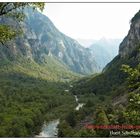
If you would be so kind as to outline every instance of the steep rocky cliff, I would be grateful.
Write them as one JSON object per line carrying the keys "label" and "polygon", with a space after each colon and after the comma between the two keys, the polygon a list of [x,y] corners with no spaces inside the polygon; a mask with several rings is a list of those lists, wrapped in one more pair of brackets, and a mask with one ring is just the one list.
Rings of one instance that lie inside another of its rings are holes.
{"label": "steep rocky cliff", "polygon": [[[65,35],[58,30],[49,19],[49,18],[37,11],[34,11],[34,12],[30,9],[26,9],[25,14],[26,12],[26,17],[25,21],[21,23],[21,25],[23,29],[23,35],[18,37],[15,41],[10,42],[10,44],[8,44],[8,49],[3,46],[1,46],[0,58],[1,58],[5,57],[6,59],[10,57],[10,59],[14,59],[15,56],[20,56],[25,57],[36,62],[40,64],[40,63],[45,65],[47,62],[47,56],[51,57],[57,61],[58,61],[64,65],[69,69],[74,72],[85,74],[95,73],[98,72],[99,68],[98,64],[97,64],[92,56],[92,53],[87,49],[83,47],[75,40]],[[9,23],[9,19],[0,19],[1,23]],[[11,24],[16,24],[13,20]]]}
{"label": "steep rocky cliff", "polygon": [[127,36],[126,36],[120,45],[119,50],[119,54],[122,58],[126,58],[125,57],[130,55],[133,51],[135,51],[140,43],[140,11],[132,18],[131,22],[131,26]]}

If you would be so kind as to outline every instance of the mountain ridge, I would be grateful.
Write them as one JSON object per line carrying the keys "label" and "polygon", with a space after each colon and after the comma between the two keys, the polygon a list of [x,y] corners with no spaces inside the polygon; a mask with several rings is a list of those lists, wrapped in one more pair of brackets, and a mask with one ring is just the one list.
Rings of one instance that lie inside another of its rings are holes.
{"label": "mountain ridge", "polygon": [[[67,66],[70,71],[81,74],[88,74],[95,73],[99,71],[99,67],[95,60],[93,59],[92,54],[91,52],[84,48],[75,40],[67,36],[60,32],[59,31],[49,19],[49,18],[42,14],[37,11],[33,11],[30,9],[26,9],[25,13],[27,14],[26,18],[24,22],[22,22],[23,30],[23,36],[21,37],[19,36],[16,40],[12,42],[9,46],[10,49],[7,51],[10,51],[13,58],[16,55],[20,55],[29,59],[31,59],[40,64],[41,63],[45,64],[45,57],[50,56],[56,57],[58,61]],[[5,56],[6,57],[5,53],[6,51],[1,52],[1,56]],[[5,23],[7,22],[5,19]],[[14,22],[11,23],[14,24]],[[7,57],[9,57],[8,54]]]}

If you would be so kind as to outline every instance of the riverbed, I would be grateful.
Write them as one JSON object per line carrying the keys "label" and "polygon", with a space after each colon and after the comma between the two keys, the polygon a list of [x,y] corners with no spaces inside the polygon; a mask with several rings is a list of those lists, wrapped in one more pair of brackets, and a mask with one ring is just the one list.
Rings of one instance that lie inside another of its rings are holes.
{"label": "riverbed", "polygon": [[[58,127],[57,127],[59,123],[59,119],[51,121],[50,122],[46,124],[45,121],[42,128],[42,130],[39,135],[35,136],[38,137],[42,138],[45,137],[55,137],[53,138],[58,137]],[[76,111],[77,109],[77,111],[81,108],[83,107],[84,103],[79,103],[78,97],[75,95],[74,94],[75,100],[78,104],[75,108]]]}
{"label": "riverbed", "polygon": [[75,99],[78,104],[75,109],[75,110],[79,111],[78,110],[83,107],[84,103],[79,103],[78,97],[75,95],[74,94]]}
{"label": "riverbed", "polygon": [[58,133],[58,128],[57,127],[59,123],[59,119],[51,121],[50,122],[46,124],[45,122],[43,125],[42,130],[39,135],[35,136],[38,137],[57,137]]}

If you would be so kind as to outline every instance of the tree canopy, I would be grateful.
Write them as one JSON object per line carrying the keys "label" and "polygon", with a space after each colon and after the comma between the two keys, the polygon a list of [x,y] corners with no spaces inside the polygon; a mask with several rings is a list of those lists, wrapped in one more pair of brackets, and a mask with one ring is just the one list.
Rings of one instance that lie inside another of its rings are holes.
{"label": "tree canopy", "polygon": [[[4,3],[0,3],[0,20],[3,16],[6,17],[11,18],[15,21],[19,23],[19,22],[23,21],[25,17],[24,10],[24,9],[28,7],[32,7],[34,9],[40,9],[38,10],[43,11],[45,4],[40,2],[36,2],[35,4],[35,2],[27,3],[28,2],[22,3],[18,2],[14,3],[6,2]],[[0,24],[0,43],[5,44],[5,42],[10,40],[16,37],[21,31],[15,29],[11,26],[10,25]]]}

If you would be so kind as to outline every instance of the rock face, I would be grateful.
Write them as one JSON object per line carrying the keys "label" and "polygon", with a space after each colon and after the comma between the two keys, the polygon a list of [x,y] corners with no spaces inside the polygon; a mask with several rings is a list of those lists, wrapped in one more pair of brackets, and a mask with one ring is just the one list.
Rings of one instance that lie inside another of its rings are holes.
{"label": "rock face", "polygon": [[[9,50],[6,51],[4,47],[1,51],[1,57],[2,55],[7,58],[8,58],[10,53],[14,58],[16,54],[33,60],[38,63],[42,63],[45,64],[45,60],[46,56],[50,56],[55,58],[59,61],[65,65],[71,70],[78,73],[84,74],[88,74],[95,73],[99,71],[99,67],[96,62],[92,56],[93,54],[87,49],[83,47],[75,40],[65,35],[58,30],[49,19],[49,18],[37,11],[34,11],[34,12],[30,9],[26,9],[25,14],[26,12],[26,17],[25,21],[21,23],[23,28],[24,33],[22,37],[19,36],[15,41],[11,42],[9,46]],[[7,23],[9,21],[5,20],[1,20],[1,22]],[[14,23],[14,21],[11,22]]]}
{"label": "rock face", "polygon": [[140,43],[140,14],[139,16],[140,12],[140,11],[132,18],[131,22],[131,26],[127,36],[126,36],[120,45],[119,49],[119,53],[122,58],[123,58],[130,55],[138,46]]}

